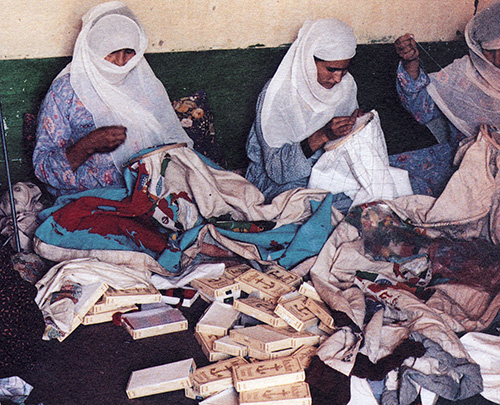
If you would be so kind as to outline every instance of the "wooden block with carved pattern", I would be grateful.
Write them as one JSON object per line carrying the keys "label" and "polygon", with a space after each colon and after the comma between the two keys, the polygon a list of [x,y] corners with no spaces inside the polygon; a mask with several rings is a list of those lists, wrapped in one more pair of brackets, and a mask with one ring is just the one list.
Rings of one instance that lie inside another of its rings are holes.
{"label": "wooden block with carved pattern", "polygon": [[[314,346],[319,344],[321,340],[320,336],[310,332],[306,330],[300,332],[289,326],[286,328],[282,328],[278,330],[280,333],[289,337],[292,339],[292,346],[296,348],[305,345],[310,345]],[[264,328],[272,328],[267,325],[263,325]]]}
{"label": "wooden block with carved pattern", "polygon": [[104,294],[104,302],[108,305],[113,304],[122,306],[136,304],[156,303],[162,301],[162,295],[153,285],[146,287],[141,287],[125,289],[115,289],[110,287]]}
{"label": "wooden block with carved pattern", "polygon": [[283,295],[295,290],[295,288],[288,285],[271,276],[254,269],[251,269],[234,279],[240,283],[241,290],[249,294],[253,293],[258,294],[259,298],[273,302],[276,302]]}
{"label": "wooden block with carved pattern", "polygon": [[278,266],[275,266],[266,272],[266,274],[276,278],[284,283],[289,285],[295,288],[297,288],[301,285],[302,281],[302,277],[299,276],[294,273],[283,268]]}
{"label": "wooden block with carved pattern", "polygon": [[232,356],[239,357],[244,357],[248,354],[248,350],[247,346],[236,342],[229,336],[222,337],[218,337],[213,343],[213,350]]}
{"label": "wooden block with carved pattern", "polygon": [[295,352],[296,348],[292,347],[271,352],[264,352],[254,348],[248,346],[248,357],[259,360],[263,360],[276,359],[281,357],[285,357],[289,356]]}
{"label": "wooden block with carved pattern", "polygon": [[293,357],[283,357],[285,358],[272,359],[244,365],[238,365],[233,367],[233,380],[236,391],[241,392],[281,385],[304,381],[305,379],[305,372],[298,360]]}
{"label": "wooden block with carved pattern", "polygon": [[238,265],[230,266],[226,268],[225,269],[223,275],[229,278],[234,279],[247,271],[252,269],[252,267],[246,264],[240,264]]}
{"label": "wooden block with carved pattern", "polygon": [[313,285],[308,282],[305,282],[300,285],[299,289],[299,293],[309,298],[316,299],[314,300],[322,301],[321,297],[319,295]]}
{"label": "wooden block with carved pattern", "polygon": [[208,297],[213,301],[215,300],[223,302],[226,297],[239,298],[241,292],[240,285],[232,279],[223,275],[218,278],[196,279],[190,282],[191,286],[195,288]]}
{"label": "wooden block with carved pattern", "polygon": [[315,314],[310,311],[305,305],[307,298],[300,295],[297,297],[286,301],[280,302],[276,305],[275,313],[283,319],[292,327],[299,332],[311,326],[316,325],[319,321]]}
{"label": "wooden block with carved pattern", "polygon": [[203,352],[207,358],[210,362],[214,362],[227,359],[232,356],[228,354],[218,351],[214,350],[214,342],[221,337],[219,336],[208,334],[200,333],[196,331],[194,333],[195,338],[200,345]]}
{"label": "wooden block with carved pattern", "polygon": [[316,354],[317,350],[317,347],[310,345],[303,345],[294,351],[291,356],[297,358],[304,369],[307,369],[312,359]]}
{"label": "wooden block with carved pattern", "polygon": [[229,335],[233,341],[261,351],[270,353],[274,351],[291,348],[293,347],[292,338],[284,334],[280,333],[280,329],[269,327],[265,327],[268,325],[257,325],[239,329],[234,329],[230,330]]}
{"label": "wooden block with carved pattern", "polygon": [[288,326],[288,324],[274,312],[276,305],[271,302],[255,297],[248,297],[250,298],[239,299],[233,302],[233,306],[235,309],[260,321],[277,328],[282,328]]}
{"label": "wooden block with carved pattern", "polygon": [[242,405],[312,405],[312,399],[308,383],[303,382],[296,383],[272,387],[256,390],[247,391],[239,393],[239,404]]}
{"label": "wooden block with carved pattern", "polygon": [[192,376],[192,384],[194,392],[202,397],[206,397],[231,387],[233,386],[233,379],[232,368],[239,365],[249,364],[243,357],[235,357],[229,359],[220,361],[216,363],[203,367],[197,369]]}
{"label": "wooden block with carved pattern", "polygon": [[330,309],[324,302],[315,300],[311,298],[307,298],[305,305],[310,311],[318,317],[320,321],[328,327],[328,328],[333,329],[335,324],[334,319],[332,313]]}

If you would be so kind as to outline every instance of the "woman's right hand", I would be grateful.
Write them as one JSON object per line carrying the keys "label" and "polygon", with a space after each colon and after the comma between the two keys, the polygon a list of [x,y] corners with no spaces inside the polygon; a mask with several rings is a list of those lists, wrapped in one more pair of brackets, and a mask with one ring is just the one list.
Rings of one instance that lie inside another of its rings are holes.
{"label": "woman's right hand", "polygon": [[330,140],[340,138],[346,136],[351,130],[356,121],[356,117],[358,116],[358,110],[356,110],[351,116],[347,116],[333,117],[329,124],[327,135]]}
{"label": "woman's right hand", "polygon": [[403,62],[403,67],[414,80],[418,78],[420,71],[419,53],[418,46],[414,38],[414,35],[408,33],[402,36],[401,36],[395,41],[395,45],[396,51],[399,56]]}
{"label": "woman's right hand", "polygon": [[107,126],[98,128],[90,132],[76,143],[70,147],[66,149],[66,157],[73,171],[74,171],[95,153],[108,153],[119,147],[126,140],[126,127],[117,125],[115,126]]}
{"label": "woman's right hand", "polygon": [[117,125],[106,126],[95,129],[85,136],[85,140],[86,146],[94,153],[108,153],[119,147],[126,139],[126,127]]}
{"label": "woman's right hand", "polygon": [[414,39],[414,35],[408,33],[396,39],[395,44],[396,51],[400,58],[406,61],[411,61],[415,60],[419,58],[419,52],[417,44]]}

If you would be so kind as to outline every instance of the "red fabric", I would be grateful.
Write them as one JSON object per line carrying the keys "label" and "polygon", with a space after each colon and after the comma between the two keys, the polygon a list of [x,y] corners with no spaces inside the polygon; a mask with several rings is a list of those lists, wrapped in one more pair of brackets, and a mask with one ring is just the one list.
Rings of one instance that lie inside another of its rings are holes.
{"label": "red fabric", "polygon": [[156,230],[150,223],[150,213],[154,207],[155,202],[150,198],[146,187],[137,190],[141,177],[139,172],[135,192],[121,201],[110,200],[96,197],[82,197],[68,204],[53,214],[54,220],[68,231],[73,232],[77,230],[87,230],[92,233],[104,236],[115,235],[127,235],[137,246],[141,246],[161,254],[168,246],[167,236]]}

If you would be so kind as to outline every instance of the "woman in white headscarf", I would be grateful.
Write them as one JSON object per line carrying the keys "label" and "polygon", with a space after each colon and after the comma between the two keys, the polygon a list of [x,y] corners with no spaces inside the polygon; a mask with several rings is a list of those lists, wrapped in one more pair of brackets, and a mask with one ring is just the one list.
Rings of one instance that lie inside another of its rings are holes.
{"label": "woman in white headscarf", "polygon": [[432,131],[436,126],[432,124],[444,116],[449,122],[448,136],[442,136],[442,131],[434,131],[439,143],[451,142],[453,146],[459,139],[476,136],[482,123],[500,128],[500,2],[496,2],[480,12],[470,20],[465,29],[465,38],[470,53],[457,60],[438,72],[427,75],[420,65],[418,48],[412,34],[406,34],[395,41],[396,50],[401,59],[397,74],[398,78],[397,85],[399,95],[404,105],[421,124],[429,125]]}
{"label": "woman in white headscarf", "polygon": [[82,17],[82,28],[75,45],[72,61],[54,80],[41,107],[38,119],[37,141],[33,157],[35,173],[42,182],[46,183],[50,192],[56,195],[61,195],[95,188],[123,186],[122,167],[132,155],[145,148],[170,143],[186,143],[192,147],[192,142],[181,126],[162,83],[158,80],[144,57],[147,44],[146,34],[141,24],[125,4],[119,1],[112,1],[96,6]]}
{"label": "woman in white headscarf", "polygon": [[349,65],[356,52],[356,40],[351,27],[341,21],[333,19],[307,20],[270,81],[266,84],[257,101],[256,118],[249,135],[246,147],[247,154],[250,161],[245,177],[258,187],[263,193],[268,201],[283,191],[298,187],[306,187],[312,166],[321,153],[326,142],[345,135],[350,131],[358,114],[357,91],[356,83],[348,71]]}

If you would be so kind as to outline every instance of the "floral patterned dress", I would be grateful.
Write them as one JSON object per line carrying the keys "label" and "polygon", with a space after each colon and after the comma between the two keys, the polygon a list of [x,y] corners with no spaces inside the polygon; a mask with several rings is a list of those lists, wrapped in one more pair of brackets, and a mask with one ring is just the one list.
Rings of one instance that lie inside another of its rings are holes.
{"label": "floral patterned dress", "polygon": [[89,189],[108,187],[123,187],[124,183],[122,175],[115,166],[109,153],[95,153],[75,171],[72,170],[66,156],[66,149],[75,143],[96,128],[92,115],[84,106],[75,93],[70,83],[70,75],[66,74],[54,80],[42,104],[38,118],[37,139],[33,155],[33,163],[36,176],[47,185],[48,191],[57,196],[73,193]]}
{"label": "floral patterned dress", "polygon": [[425,125],[434,120],[441,119],[448,125],[448,142],[437,144],[427,148],[396,154],[389,157],[391,166],[401,168],[408,171],[414,194],[430,195],[436,197],[440,194],[456,169],[453,165],[453,161],[458,143],[464,137],[458,130],[444,115],[439,109],[427,91],[427,87],[431,80],[424,70],[420,69],[419,77],[415,80],[406,72],[400,63],[397,72],[397,91],[403,105],[414,117],[420,124]]}

